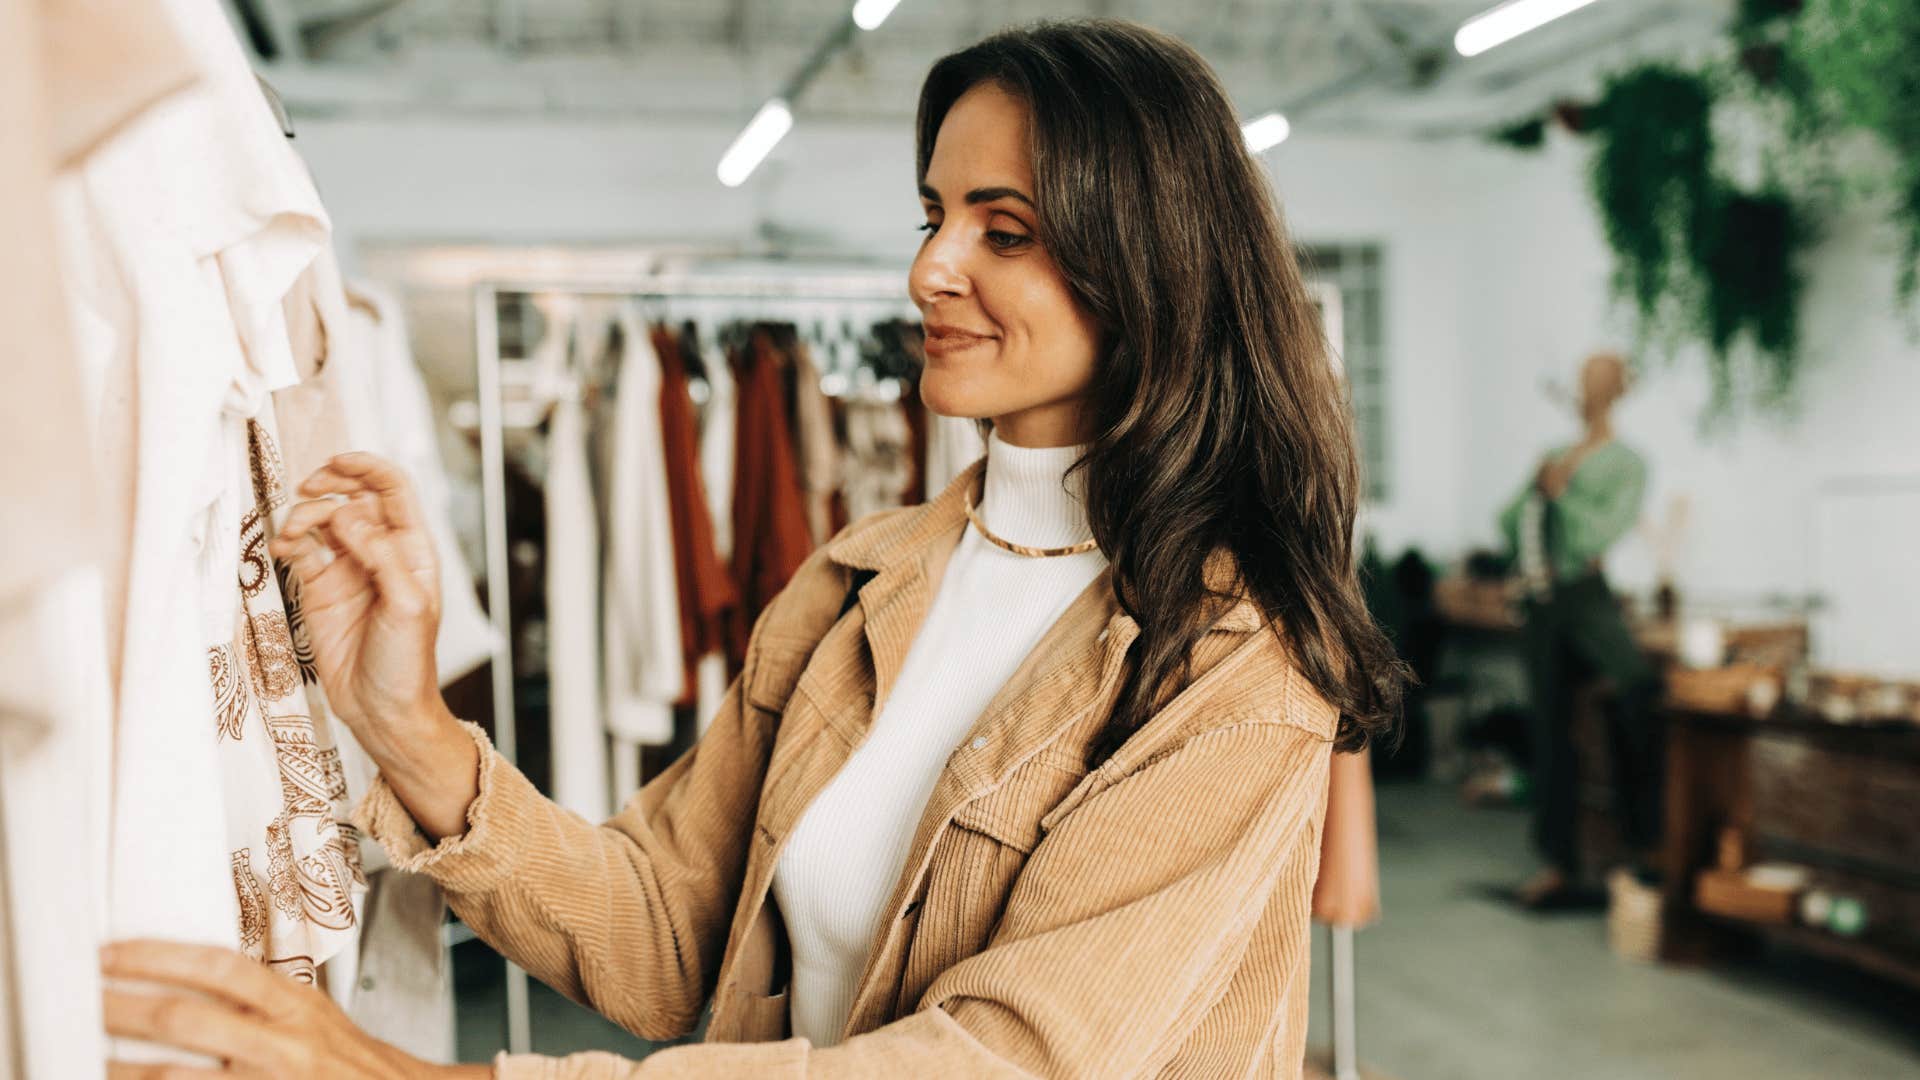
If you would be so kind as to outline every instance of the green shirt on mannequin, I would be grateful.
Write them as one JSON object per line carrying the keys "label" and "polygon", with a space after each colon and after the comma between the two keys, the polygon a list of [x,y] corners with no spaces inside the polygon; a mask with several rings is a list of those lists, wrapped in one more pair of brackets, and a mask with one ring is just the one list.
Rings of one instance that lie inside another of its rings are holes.
{"label": "green shirt on mannequin", "polygon": [[[1547,557],[1555,580],[1566,581],[1581,577],[1636,523],[1640,515],[1648,470],[1642,456],[1621,442],[1611,441],[1588,454],[1575,470],[1560,497],[1547,501]],[[1498,523],[1511,550],[1519,550],[1523,506],[1536,489],[1530,477],[1503,509]],[[1569,446],[1559,446],[1551,453],[1555,459],[1569,452]]]}

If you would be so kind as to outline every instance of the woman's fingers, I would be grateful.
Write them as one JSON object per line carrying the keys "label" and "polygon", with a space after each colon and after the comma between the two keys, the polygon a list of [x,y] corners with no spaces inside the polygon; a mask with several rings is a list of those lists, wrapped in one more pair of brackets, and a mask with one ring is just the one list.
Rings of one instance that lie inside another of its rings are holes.
{"label": "woman's fingers", "polygon": [[103,995],[105,1029],[109,1035],[138,1039],[204,1054],[215,1058],[264,1067],[276,1063],[286,1055],[284,1037],[273,1031],[259,1015],[246,1015],[228,1003],[179,992],[155,993],[108,990]]}
{"label": "woman's fingers", "polygon": [[231,1080],[236,1075],[247,1075],[229,1070],[207,1068],[165,1063],[130,1063],[114,1061],[107,1064],[107,1080]]}
{"label": "woman's fingers", "polygon": [[222,1000],[229,1006],[251,1009],[272,1016],[286,1015],[298,1001],[300,987],[239,952],[222,947],[152,939],[135,939],[112,943],[100,949],[101,974],[111,979],[126,979],[194,990]]}
{"label": "woman's fingers", "polygon": [[396,529],[413,529],[422,527],[422,520],[409,483],[403,471],[393,463],[374,454],[355,452],[336,456],[301,484],[300,490],[303,495],[371,493],[377,497],[387,525]]}
{"label": "woman's fingers", "polygon": [[370,577],[383,598],[397,614],[410,616],[423,613],[430,608],[431,597],[416,578],[387,530],[371,521],[372,513],[354,503],[334,514],[320,530],[329,542],[355,560]]}

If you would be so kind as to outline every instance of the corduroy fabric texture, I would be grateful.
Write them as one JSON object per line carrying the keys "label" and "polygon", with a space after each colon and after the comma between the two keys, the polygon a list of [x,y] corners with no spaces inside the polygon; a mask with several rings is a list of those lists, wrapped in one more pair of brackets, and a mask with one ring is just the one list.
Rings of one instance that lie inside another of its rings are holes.
{"label": "corduroy fabric texture", "polygon": [[[628,1062],[604,1053],[497,1059],[502,1080],[635,1080],[670,1077],[1301,1076],[1307,1020],[1309,902],[1317,871],[1336,713],[1297,670],[1286,643],[1245,600],[1226,608],[1196,651],[1192,680],[1106,762],[1089,771],[1084,756],[1110,714],[1138,626],[1118,608],[1105,571],[1076,599],[951,755],[921,818],[838,1046],[821,1049],[787,1035],[785,931],[769,890],[774,863],[801,814],[859,743],[890,687],[933,595],[942,554],[959,538],[978,464],[932,503],[863,518],[810,558],[755,625],[744,670],[700,743],[598,827],[556,807],[482,741],[481,785],[465,835],[430,845],[383,782],[369,791],[357,818],[403,868],[431,874],[476,933],[551,986],[652,1040],[686,1035],[712,1001],[708,1041]],[[841,605],[854,570],[875,572],[843,616]],[[1232,560],[1215,558],[1208,577],[1230,591]]]}

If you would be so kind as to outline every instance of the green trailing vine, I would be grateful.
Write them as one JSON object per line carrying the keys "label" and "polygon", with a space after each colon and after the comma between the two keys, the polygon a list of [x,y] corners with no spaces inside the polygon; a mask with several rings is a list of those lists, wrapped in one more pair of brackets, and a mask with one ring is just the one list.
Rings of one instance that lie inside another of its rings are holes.
{"label": "green trailing vine", "polygon": [[1920,0],[1806,0],[1804,10],[1794,19],[1787,47],[1793,66],[1803,73],[1819,109],[1839,123],[1875,132],[1896,157],[1897,210],[1907,238],[1899,282],[1901,299],[1911,301],[1920,290]]}
{"label": "green trailing vine", "polygon": [[[1701,340],[1707,343],[1713,415],[1724,416],[1749,393],[1760,404],[1783,405],[1788,401],[1798,372],[1800,300],[1804,281],[1799,258],[1814,232],[1808,212],[1777,184],[1762,191],[1743,191],[1716,169],[1713,115],[1725,79],[1651,63],[1612,78],[1594,109],[1597,143],[1590,183],[1616,263],[1615,291],[1634,305],[1645,337]],[[1754,371],[1741,370],[1750,355]]]}
{"label": "green trailing vine", "polygon": [[1713,189],[1711,169],[1714,145],[1711,124],[1712,95],[1704,78],[1664,65],[1646,65],[1611,78],[1594,110],[1597,144],[1589,180],[1609,244],[1616,257],[1615,292],[1631,300],[1645,325],[1663,322],[1674,299],[1693,284],[1694,257],[1706,250]]}

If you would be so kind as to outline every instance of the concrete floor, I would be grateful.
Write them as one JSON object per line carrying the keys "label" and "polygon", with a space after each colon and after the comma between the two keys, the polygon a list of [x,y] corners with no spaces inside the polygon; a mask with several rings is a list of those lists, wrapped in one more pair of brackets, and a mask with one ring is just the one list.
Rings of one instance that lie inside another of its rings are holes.
{"label": "concrete floor", "polygon": [[[1920,997],[1818,962],[1776,953],[1730,969],[1707,970],[1644,966],[1610,954],[1600,915],[1528,916],[1482,896],[1480,886],[1516,882],[1533,868],[1525,843],[1525,815],[1515,810],[1466,810],[1448,788],[1409,784],[1382,788],[1379,801],[1385,919],[1358,937],[1361,1052],[1371,1069],[1393,1080],[1917,1080],[1920,1076]],[[536,983],[534,989],[535,1050],[552,1054],[600,1048],[638,1057],[648,1046]],[[461,1059],[483,1061],[502,1045],[497,964],[474,942],[457,961]],[[1316,938],[1313,1044],[1325,1044],[1326,983],[1323,935]]]}

